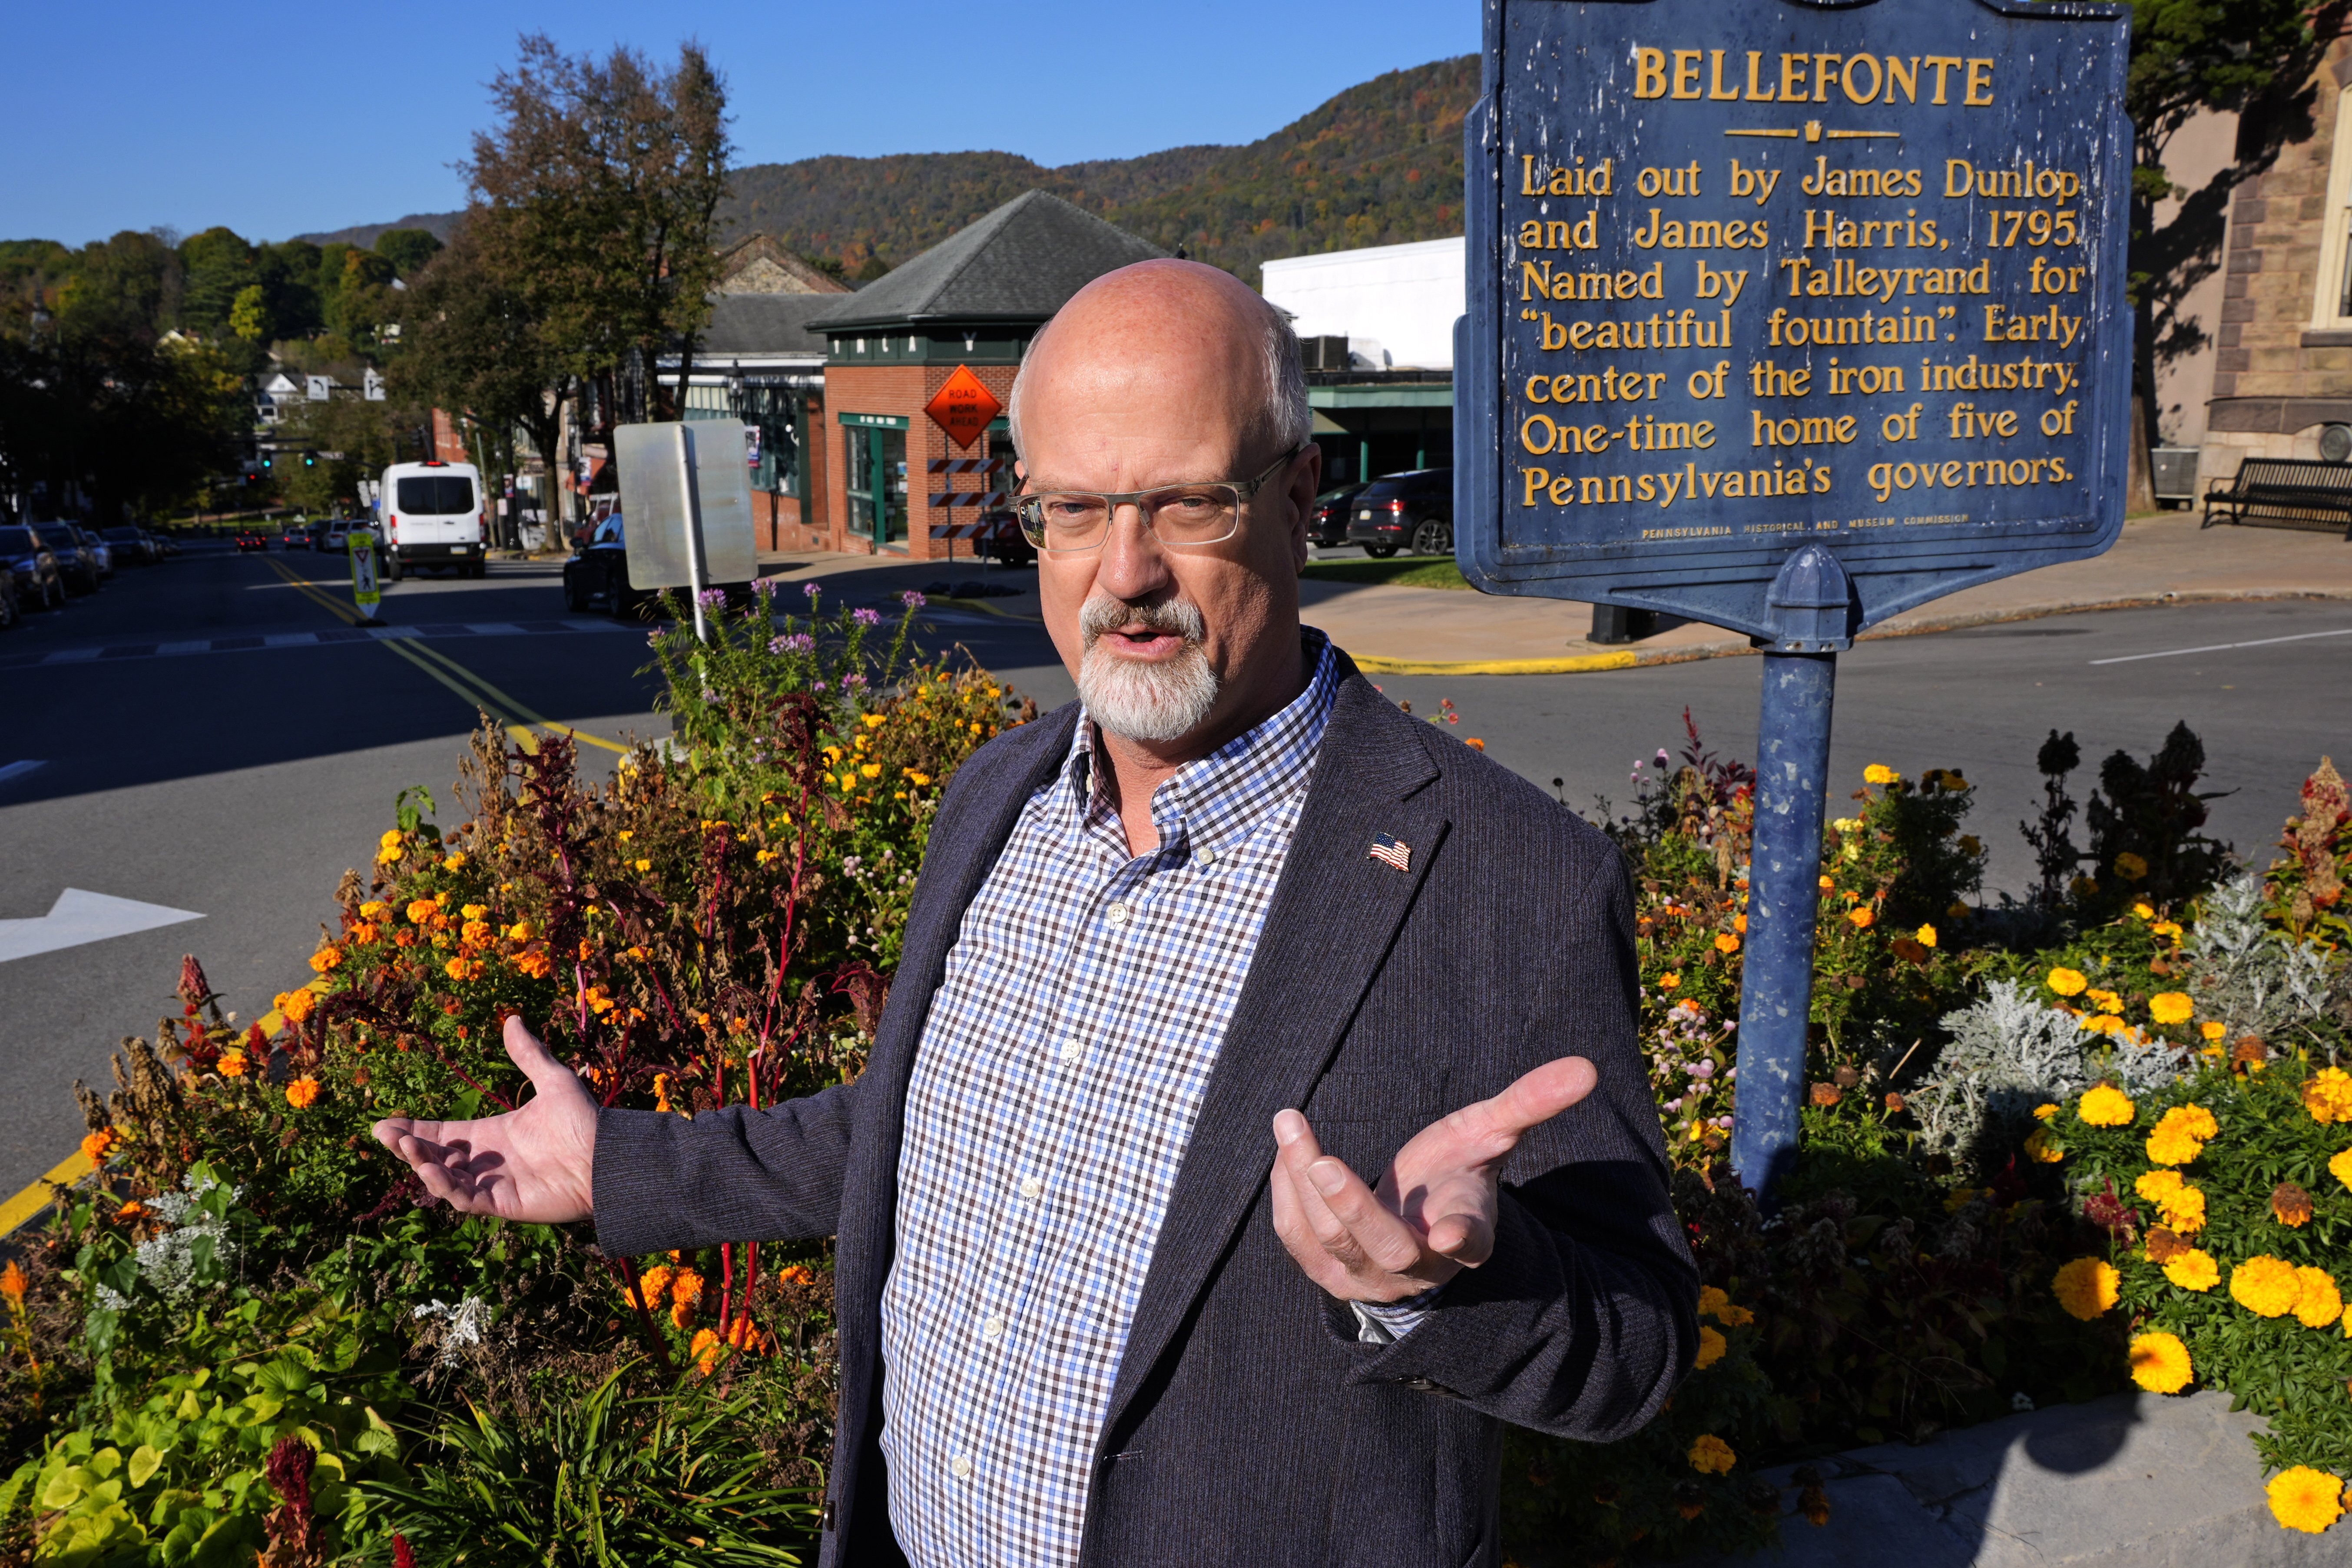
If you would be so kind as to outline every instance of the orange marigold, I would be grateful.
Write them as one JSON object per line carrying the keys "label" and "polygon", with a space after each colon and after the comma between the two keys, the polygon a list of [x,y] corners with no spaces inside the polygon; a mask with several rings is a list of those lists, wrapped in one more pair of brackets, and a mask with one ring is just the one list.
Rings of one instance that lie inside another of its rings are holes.
{"label": "orange marigold", "polygon": [[2110,1264],[2095,1257],[2083,1257],[2068,1262],[2058,1270],[2053,1281],[2053,1291],[2063,1309],[2081,1321],[2095,1320],[2115,1305],[2119,1298],[2120,1274]]}
{"label": "orange marigold", "polygon": [[315,1079],[306,1074],[292,1081],[286,1085],[285,1092],[289,1104],[298,1109],[304,1109],[315,1103],[320,1092],[320,1086]]}
{"label": "orange marigold", "polygon": [[107,1128],[90,1132],[80,1142],[80,1151],[94,1166],[102,1165],[120,1138],[112,1129]]}
{"label": "orange marigold", "polygon": [[222,1053],[216,1063],[218,1071],[225,1077],[232,1078],[241,1077],[247,1072],[248,1065],[247,1059],[244,1051],[233,1049]]}

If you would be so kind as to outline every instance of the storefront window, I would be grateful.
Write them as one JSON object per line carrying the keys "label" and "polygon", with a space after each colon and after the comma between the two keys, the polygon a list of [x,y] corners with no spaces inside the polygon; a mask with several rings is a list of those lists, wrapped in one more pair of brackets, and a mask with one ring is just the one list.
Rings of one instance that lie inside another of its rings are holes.
{"label": "storefront window", "polygon": [[905,545],[908,538],[908,484],[906,430],[845,425],[851,531],[879,545]]}

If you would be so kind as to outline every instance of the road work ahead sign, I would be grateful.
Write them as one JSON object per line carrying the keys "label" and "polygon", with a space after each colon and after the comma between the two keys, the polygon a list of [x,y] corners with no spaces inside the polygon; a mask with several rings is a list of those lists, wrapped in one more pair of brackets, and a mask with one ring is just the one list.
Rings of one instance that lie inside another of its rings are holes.
{"label": "road work ahead sign", "polygon": [[2128,30],[2126,6],[1988,0],[1645,0],[1614,4],[1486,0],[1485,95],[1465,126],[1469,312],[1457,330],[1457,533],[1461,569],[1481,589],[1655,608],[1770,636],[1767,591],[1781,561],[1809,540],[1831,549],[1855,586],[1849,632],[1952,590],[2107,549],[2121,528],[2126,485],[2131,327],[2124,301],[2130,129],[2120,110]]}

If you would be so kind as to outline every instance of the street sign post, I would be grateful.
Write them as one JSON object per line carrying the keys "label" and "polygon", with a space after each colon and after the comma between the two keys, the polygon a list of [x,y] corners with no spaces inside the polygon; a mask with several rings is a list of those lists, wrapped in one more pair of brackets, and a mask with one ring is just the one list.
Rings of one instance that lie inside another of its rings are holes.
{"label": "street sign post", "polygon": [[377,613],[381,600],[375,553],[376,536],[370,529],[354,528],[347,532],[354,601],[362,615],[361,624],[369,625],[382,624]]}
{"label": "street sign post", "polygon": [[613,455],[618,465],[626,566],[631,586],[640,589],[688,587],[698,639],[707,638],[708,631],[701,594],[710,583],[748,582],[757,572],[749,468],[744,461],[745,426],[718,422],[674,422],[620,426],[614,432]]}
{"label": "street sign post", "polygon": [[1456,326],[1455,539],[1460,570],[1479,589],[1669,612],[1749,633],[1765,658],[1733,1166],[1766,1191],[1793,1155],[1806,1057],[1818,875],[1836,655],[1865,627],[1944,593],[2109,549],[2123,525],[2129,411],[2130,322],[2124,298],[2131,131],[2121,110],[2129,10],[2119,5],[2022,0],[1648,0],[1642,4],[1485,0],[1484,94],[1465,124],[1468,312]]}

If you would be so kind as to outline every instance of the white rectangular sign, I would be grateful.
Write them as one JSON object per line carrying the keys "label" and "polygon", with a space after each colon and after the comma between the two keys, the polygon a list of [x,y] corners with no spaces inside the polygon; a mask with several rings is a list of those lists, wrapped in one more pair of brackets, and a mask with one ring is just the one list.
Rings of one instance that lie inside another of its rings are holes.
{"label": "white rectangular sign", "polygon": [[688,529],[691,511],[678,442],[682,431],[692,453],[691,472],[699,513],[705,585],[747,584],[757,573],[749,471],[744,457],[745,427],[730,422],[708,421],[623,425],[614,431],[614,460],[617,466],[630,585],[640,590],[691,586]]}

